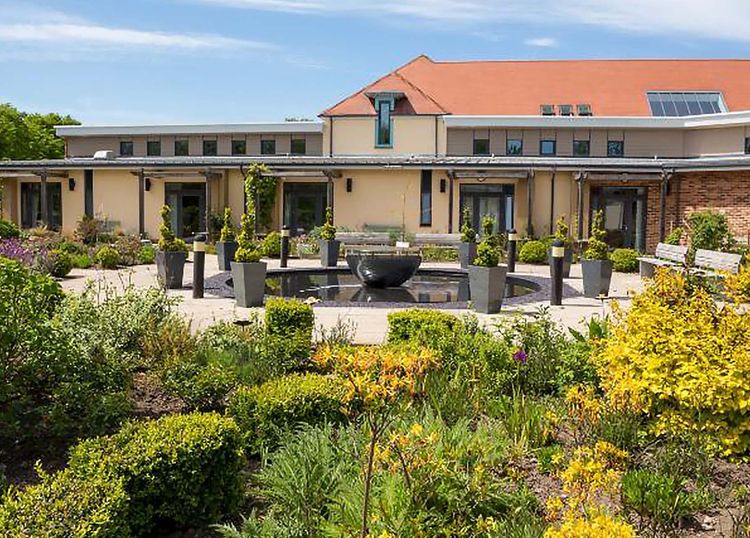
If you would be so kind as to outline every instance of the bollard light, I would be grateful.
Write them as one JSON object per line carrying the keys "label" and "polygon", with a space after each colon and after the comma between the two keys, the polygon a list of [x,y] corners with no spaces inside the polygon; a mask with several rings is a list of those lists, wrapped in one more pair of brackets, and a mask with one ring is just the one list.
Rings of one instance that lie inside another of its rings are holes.
{"label": "bollard light", "polygon": [[508,259],[507,264],[508,268],[507,271],[511,273],[515,272],[516,259],[517,247],[517,243],[519,239],[519,235],[514,228],[508,231],[507,239],[508,243]]}
{"label": "bollard light", "polygon": [[193,244],[193,275],[192,298],[204,298],[204,283],[206,242],[207,236],[203,233],[199,233],[194,237]]}
{"label": "bollard light", "polygon": [[562,305],[563,275],[563,264],[565,252],[564,241],[557,239],[553,241],[551,249],[551,266],[550,264],[551,278],[550,305]]}
{"label": "bollard light", "polygon": [[280,267],[285,268],[287,267],[289,251],[290,230],[288,226],[284,225],[281,230],[281,234],[280,259]]}

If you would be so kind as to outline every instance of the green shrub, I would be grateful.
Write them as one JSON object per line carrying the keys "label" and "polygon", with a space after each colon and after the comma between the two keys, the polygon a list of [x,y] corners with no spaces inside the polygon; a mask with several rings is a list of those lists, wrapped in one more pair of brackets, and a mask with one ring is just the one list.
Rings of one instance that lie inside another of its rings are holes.
{"label": "green shrub", "polygon": [[421,343],[453,331],[460,321],[457,317],[451,314],[436,310],[414,308],[392,312],[388,314],[388,333],[387,338],[389,343],[403,343],[413,341]]}
{"label": "green shrub", "polygon": [[48,252],[48,261],[51,271],[52,276],[59,277],[63,277],[70,273],[73,267],[73,261],[71,255],[62,250],[56,249]]}
{"label": "green shrub", "polygon": [[665,243],[671,245],[678,245],[681,243],[682,237],[684,233],[683,229],[680,227],[674,227],[669,233],[665,239]]}
{"label": "green shrub", "polygon": [[232,222],[232,215],[231,208],[225,206],[224,210],[221,229],[220,234],[220,242],[231,242],[235,241],[235,230],[234,225]]}
{"label": "green shrub", "polygon": [[188,252],[188,248],[184,240],[176,237],[172,229],[171,220],[171,208],[167,205],[163,205],[160,211],[161,223],[159,228],[160,236],[158,243],[159,250],[166,252]]}
{"label": "green shrub", "polygon": [[485,237],[479,244],[477,248],[477,256],[473,262],[473,265],[481,267],[496,267],[499,262],[499,253],[497,247],[491,242],[490,238]]}
{"label": "green shrub", "polygon": [[458,251],[456,248],[447,246],[441,246],[427,245],[420,248],[420,252],[422,256],[423,261],[428,262],[453,262],[458,261]]}
{"label": "green shrub", "polygon": [[20,229],[14,222],[0,218],[0,239],[16,238],[20,237],[21,233]]}
{"label": "green shrub", "polygon": [[233,422],[216,414],[195,414],[168,416],[157,420],[128,424],[115,435],[83,441],[72,450],[69,465],[70,471],[81,477],[96,477],[107,476],[120,479],[128,499],[126,519],[134,536],[149,533],[157,523],[185,527],[192,527],[217,521],[221,516],[233,513],[241,500],[243,483],[241,471],[243,466],[240,431]]}
{"label": "green shrub", "polygon": [[237,238],[238,242],[238,248],[235,254],[235,261],[242,263],[254,263],[260,260],[261,254],[255,241],[255,234],[254,230],[255,224],[255,220],[251,214],[246,213],[241,216],[241,225],[240,232]]}
{"label": "green shrub", "polygon": [[83,215],[77,223],[75,232],[74,233],[76,239],[86,245],[95,245],[102,231],[102,227],[101,222],[88,215]]}
{"label": "green shrub", "polygon": [[95,262],[101,267],[105,269],[116,269],[118,264],[120,263],[120,257],[118,252],[115,248],[108,246],[102,246],[97,251],[94,258]]}
{"label": "green shrub", "polygon": [[270,298],[266,301],[265,310],[265,323],[268,334],[286,337],[290,337],[296,334],[305,335],[309,340],[312,336],[312,332],[314,327],[314,314],[312,306],[296,299]]}
{"label": "green shrub", "polygon": [[139,255],[141,248],[141,242],[139,237],[122,235],[117,238],[114,243],[114,248],[118,253],[119,257],[119,261],[122,265],[131,266],[139,263]]}
{"label": "green shrub", "polygon": [[599,210],[594,214],[594,218],[592,223],[588,246],[583,255],[584,259],[605,261],[609,259],[609,248],[605,241],[606,233],[603,226],[603,211]]}
{"label": "green shrub", "polygon": [[690,251],[692,256],[698,249],[704,249],[718,251],[729,251],[733,249],[736,242],[730,228],[726,214],[720,212],[709,210],[693,212],[688,218],[689,239]]}
{"label": "green shrub", "polygon": [[468,206],[463,209],[462,219],[463,221],[461,228],[461,242],[468,243],[472,243],[476,242],[476,231],[473,229],[472,224],[471,211]]}
{"label": "green shrub", "polygon": [[248,437],[250,446],[256,451],[266,444],[275,444],[283,431],[302,423],[313,424],[320,424],[328,421],[337,422],[345,420],[344,410],[348,388],[346,380],[330,376],[310,373],[306,374],[294,374],[272,380],[258,386],[241,388],[231,397],[228,408],[228,414],[233,418]]}
{"label": "green shrub", "polygon": [[320,231],[320,239],[327,241],[331,241],[335,240],[336,234],[336,228],[333,223],[333,210],[330,206],[326,208],[325,215],[325,221]]}
{"label": "green shrub", "polygon": [[137,263],[142,264],[155,264],[156,251],[152,244],[145,244],[140,246],[137,256]]}
{"label": "green shrub", "polygon": [[86,253],[78,254],[71,255],[71,260],[74,268],[85,269],[92,267],[94,264],[94,262],[90,255]]}
{"label": "green shrub", "polygon": [[524,243],[518,254],[518,261],[523,263],[538,264],[548,263],[548,251],[543,241],[533,240]]}
{"label": "green shrub", "polygon": [[281,235],[278,231],[269,232],[262,241],[260,247],[260,251],[263,256],[269,258],[279,258],[281,250],[280,241],[281,243]]}
{"label": "green shrub", "polygon": [[11,489],[0,508],[0,536],[18,538],[128,538],[132,536],[127,514],[128,508],[128,497],[124,489],[122,479],[102,474],[94,474],[83,477],[76,475],[70,468],[53,475],[42,474],[41,483],[22,489]]}
{"label": "green shrub", "polygon": [[57,249],[65,252],[71,255],[79,255],[85,253],[86,251],[85,247],[77,243],[65,240],[57,246]]}
{"label": "green shrub", "polygon": [[167,391],[180,397],[189,409],[203,411],[221,410],[224,405],[224,401],[227,395],[236,385],[239,379],[233,368],[211,361],[189,360],[181,360],[167,367],[162,376],[162,381]]}
{"label": "green shrub", "polygon": [[637,272],[639,267],[639,262],[637,258],[640,256],[639,252],[633,249],[622,248],[618,248],[611,253],[610,258],[613,264],[613,269],[618,272],[629,273]]}

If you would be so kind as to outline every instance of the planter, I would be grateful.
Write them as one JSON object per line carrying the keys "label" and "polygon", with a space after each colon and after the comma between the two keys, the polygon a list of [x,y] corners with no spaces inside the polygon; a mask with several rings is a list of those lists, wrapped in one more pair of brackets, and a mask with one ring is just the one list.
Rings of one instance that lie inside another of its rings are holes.
{"label": "planter", "polygon": [[585,259],[581,261],[583,278],[584,296],[588,298],[596,298],[601,295],[608,295],[612,273],[613,263],[608,260],[587,260]]}
{"label": "planter", "polygon": [[459,256],[460,266],[462,269],[466,269],[473,263],[476,258],[477,254],[477,244],[474,242],[471,243],[461,242],[459,246]]}
{"label": "planter", "polygon": [[339,251],[340,245],[340,241],[336,240],[319,240],[320,255],[321,265],[324,267],[335,267],[338,262]]}
{"label": "planter", "polygon": [[[563,278],[570,278],[570,272],[573,259],[573,250],[566,247],[563,260]],[[551,269],[553,260],[551,254],[551,247],[548,251],[548,263]]]}
{"label": "planter", "polygon": [[168,289],[181,289],[183,286],[183,280],[184,268],[187,258],[187,253],[180,251],[176,252],[172,251],[156,251],[157,276],[160,284]]}
{"label": "planter", "polygon": [[262,306],[264,297],[266,272],[266,262],[261,262],[245,263],[232,261],[231,266],[233,285],[236,303],[240,307]]}
{"label": "planter", "polygon": [[470,294],[471,300],[474,310],[481,313],[490,314],[496,313],[500,311],[504,295],[506,280],[507,266],[503,265],[494,267],[483,267],[471,265],[468,268]]}
{"label": "planter", "polygon": [[238,247],[238,243],[234,241],[224,242],[219,241],[215,244],[218,262],[218,268],[222,271],[231,271],[231,263],[234,259],[236,251]]}

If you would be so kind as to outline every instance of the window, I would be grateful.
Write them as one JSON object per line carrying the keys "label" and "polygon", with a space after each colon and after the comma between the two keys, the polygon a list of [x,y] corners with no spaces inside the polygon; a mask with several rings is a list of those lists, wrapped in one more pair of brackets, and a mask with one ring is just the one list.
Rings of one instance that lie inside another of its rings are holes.
{"label": "window", "polygon": [[268,139],[264,140],[261,140],[261,155],[272,155],[276,154],[276,141],[273,139]]}
{"label": "window", "polygon": [[133,142],[131,141],[120,141],[120,155],[123,156],[133,156]]}
{"label": "window", "polygon": [[185,139],[181,140],[175,140],[174,147],[174,152],[175,156],[189,156],[189,142]]}
{"label": "window", "polygon": [[610,140],[607,144],[607,157],[624,157],[624,142],[620,140]]}
{"label": "window", "polygon": [[589,104],[578,104],[577,107],[577,112],[579,116],[591,116],[593,115],[591,105]]}
{"label": "window", "polygon": [[746,154],[750,154],[750,137],[746,137],[745,140],[745,152]]}
{"label": "window", "polygon": [[160,141],[147,141],[147,156],[161,156],[161,145]]}
{"label": "window", "polygon": [[556,155],[556,140],[540,140],[540,155],[545,156],[552,156]]}
{"label": "window", "polygon": [[231,151],[232,155],[245,155],[247,148],[246,140],[232,140],[231,147]]}
{"label": "window", "polygon": [[291,155],[305,155],[306,151],[306,139],[303,138],[299,139],[291,139]]}
{"label": "window", "polygon": [[490,155],[489,143],[489,139],[483,138],[475,138],[473,141],[473,155]]}
{"label": "window", "polygon": [[555,109],[554,105],[548,104],[541,104],[540,109],[541,115],[546,116],[550,116],[555,115]]}
{"label": "window", "polygon": [[651,111],[653,116],[678,116],[699,115],[723,113],[728,111],[720,92],[647,92],[647,97]]}
{"label": "window", "polygon": [[375,104],[377,113],[376,128],[376,147],[392,147],[392,121],[391,116],[393,105],[393,99],[376,99]]}
{"label": "window", "polygon": [[87,217],[92,217],[93,219],[94,213],[93,190],[93,180],[94,170],[88,169],[84,171],[84,212]]}
{"label": "window", "polygon": [[522,155],[523,149],[523,144],[521,139],[508,139],[506,143],[506,151],[507,155],[512,156],[517,156]]}
{"label": "window", "polygon": [[422,170],[421,174],[420,209],[420,226],[431,226],[432,204],[432,170]]}
{"label": "window", "polygon": [[573,145],[573,155],[577,157],[588,157],[590,154],[590,140],[574,140]]}
{"label": "window", "polygon": [[217,141],[215,140],[203,140],[203,156],[216,156],[218,152]]}
{"label": "window", "polygon": [[562,105],[558,105],[559,114],[562,116],[572,116],[573,114],[573,106],[569,104],[560,104]]}
{"label": "window", "polygon": [[[23,228],[30,228],[38,226],[42,223],[41,182],[31,183],[25,182],[21,184],[21,222]],[[48,182],[46,187],[47,199],[47,210],[46,223],[49,228],[57,230],[61,227],[62,221],[62,185],[58,182],[56,183]]]}

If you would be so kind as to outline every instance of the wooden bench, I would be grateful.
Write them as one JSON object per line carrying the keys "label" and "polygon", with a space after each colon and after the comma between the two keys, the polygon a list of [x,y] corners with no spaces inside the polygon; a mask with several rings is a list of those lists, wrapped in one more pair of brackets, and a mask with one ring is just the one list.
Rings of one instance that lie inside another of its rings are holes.
{"label": "wooden bench", "polygon": [[693,273],[711,277],[724,277],[723,273],[738,274],[742,259],[742,255],[733,253],[729,253],[700,249],[697,249],[695,256]]}
{"label": "wooden bench", "polygon": [[641,278],[650,278],[654,276],[654,271],[656,267],[684,267],[686,263],[688,248],[687,246],[671,245],[664,243],[658,243],[654,256],[641,257],[637,258],[639,262],[640,274]]}
{"label": "wooden bench", "polygon": [[[392,244],[394,236],[392,234],[384,232],[338,232],[336,237],[345,245],[358,245],[383,246]],[[437,234],[427,233],[421,234],[417,233],[410,242],[413,245],[429,245],[452,246],[458,246],[460,242],[460,234]]]}

